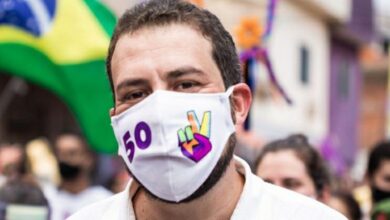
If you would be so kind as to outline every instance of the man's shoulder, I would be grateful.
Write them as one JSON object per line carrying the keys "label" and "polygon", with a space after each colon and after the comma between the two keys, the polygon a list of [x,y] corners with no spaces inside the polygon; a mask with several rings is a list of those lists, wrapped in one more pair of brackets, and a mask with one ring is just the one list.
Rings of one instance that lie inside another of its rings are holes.
{"label": "man's shoulder", "polygon": [[346,220],[346,218],[338,212],[319,202],[306,196],[297,193],[265,182],[258,178],[255,182],[259,183],[258,187],[261,188],[258,202],[258,206],[259,214],[261,215],[265,213],[273,219],[283,219],[287,218],[296,219],[312,219],[321,220],[323,219]]}
{"label": "man's shoulder", "polygon": [[87,196],[93,196],[99,198],[106,198],[113,195],[113,193],[105,188],[101,186],[92,186],[88,188],[85,193],[89,195]]}

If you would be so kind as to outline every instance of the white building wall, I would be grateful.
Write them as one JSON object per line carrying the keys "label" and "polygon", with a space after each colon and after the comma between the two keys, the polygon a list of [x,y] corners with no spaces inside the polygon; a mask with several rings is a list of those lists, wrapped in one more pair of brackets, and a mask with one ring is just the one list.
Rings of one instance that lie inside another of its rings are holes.
{"label": "white building wall", "polygon": [[[289,106],[281,100],[277,102],[271,99],[262,101],[256,100],[253,107],[254,111],[254,118],[253,123],[255,130],[269,138],[277,138],[282,137],[291,133],[302,132],[315,141],[320,141],[326,134],[328,129],[329,91],[329,33],[325,22],[294,4],[292,4],[288,1],[281,1],[277,9],[276,18],[272,35],[269,42],[270,57],[273,63],[276,75],[285,90],[293,101],[293,105]],[[300,80],[300,46],[305,46],[309,52],[309,84],[303,85]]]}
{"label": "white building wall", "polygon": [[322,15],[342,23],[349,21],[349,20],[351,16],[352,0],[288,0],[294,2],[295,2],[299,4],[303,4],[314,10],[318,13],[322,14]]}

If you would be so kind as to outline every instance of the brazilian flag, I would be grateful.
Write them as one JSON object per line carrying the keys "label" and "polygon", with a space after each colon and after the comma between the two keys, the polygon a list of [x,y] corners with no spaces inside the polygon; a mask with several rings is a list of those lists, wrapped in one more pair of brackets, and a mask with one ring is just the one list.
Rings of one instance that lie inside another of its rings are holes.
{"label": "brazilian flag", "polygon": [[116,20],[113,14],[97,0],[0,0],[0,69],[9,73],[27,80],[51,91],[66,103],[75,116],[91,146],[97,151],[105,153],[111,153],[116,152],[116,144],[110,124],[108,110],[113,105],[108,81],[105,72],[104,60],[108,49],[109,39],[115,25]]}

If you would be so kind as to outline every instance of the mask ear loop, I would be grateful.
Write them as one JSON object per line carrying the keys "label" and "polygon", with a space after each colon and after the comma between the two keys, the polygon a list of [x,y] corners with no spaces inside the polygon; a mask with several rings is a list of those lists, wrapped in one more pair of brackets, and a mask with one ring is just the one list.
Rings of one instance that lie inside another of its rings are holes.
{"label": "mask ear loop", "polygon": [[235,85],[233,85],[229,87],[226,91],[224,95],[228,100],[230,108],[232,120],[234,125],[236,122],[236,120],[234,112],[233,99],[231,96],[234,90]]}
{"label": "mask ear loop", "polygon": [[233,85],[231,86],[227,89],[225,93],[227,97],[231,96],[234,90],[234,87],[236,86]]}

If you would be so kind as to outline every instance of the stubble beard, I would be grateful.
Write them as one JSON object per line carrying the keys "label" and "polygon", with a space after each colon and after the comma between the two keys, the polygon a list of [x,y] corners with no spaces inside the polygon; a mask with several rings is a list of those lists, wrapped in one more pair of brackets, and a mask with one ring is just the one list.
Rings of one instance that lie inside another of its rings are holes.
{"label": "stubble beard", "polygon": [[188,203],[200,198],[212,189],[224,175],[233,157],[233,154],[236,143],[236,133],[232,133],[229,138],[225,148],[220,158],[207,179],[205,181],[195,192],[188,197],[184,199],[177,202],[167,200],[160,198],[152,193],[147,188],[143,186],[141,182],[137,180],[137,178],[133,175],[134,180],[138,182],[140,186],[145,192],[147,198],[169,204],[177,204]]}

